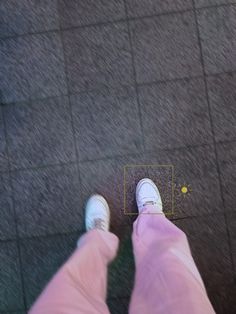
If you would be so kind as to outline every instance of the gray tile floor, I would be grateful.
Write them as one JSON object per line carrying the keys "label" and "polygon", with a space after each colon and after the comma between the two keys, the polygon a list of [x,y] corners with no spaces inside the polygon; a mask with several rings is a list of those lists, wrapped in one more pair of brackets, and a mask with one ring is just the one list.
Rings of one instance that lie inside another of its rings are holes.
{"label": "gray tile floor", "polygon": [[[52,275],[73,251],[77,239],[84,231],[84,217],[83,204],[90,193],[97,192],[107,197],[112,211],[111,229],[121,238],[119,255],[109,268],[108,304],[113,314],[126,314],[134,276],[134,264],[130,236],[135,215],[124,215],[124,211],[135,214],[134,187],[140,177],[149,176],[157,183],[162,193],[165,212],[175,211],[169,218],[187,233],[194,257],[204,280],[210,298],[218,314],[236,314],[236,60],[236,1],[224,0],[46,0],[0,0],[0,95],[1,99],[0,116],[0,313],[25,313]],[[189,185],[191,192],[184,197],[180,189],[183,184]],[[166,165],[171,167],[157,167],[152,165]],[[132,165],[150,165],[136,167]]]}

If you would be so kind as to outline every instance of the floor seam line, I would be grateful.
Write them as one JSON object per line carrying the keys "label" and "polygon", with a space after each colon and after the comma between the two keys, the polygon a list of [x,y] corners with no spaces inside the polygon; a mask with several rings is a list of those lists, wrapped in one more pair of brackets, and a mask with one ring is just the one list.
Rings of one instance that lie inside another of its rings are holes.
{"label": "floor seam line", "polygon": [[215,163],[218,176],[218,180],[223,208],[224,220],[225,220],[226,232],[228,241],[229,251],[231,262],[232,270],[235,275],[236,268],[235,270],[234,260],[232,252],[232,245],[228,222],[227,219],[227,212],[226,208],[224,195],[223,190],[223,185],[221,176],[221,172],[220,168],[219,159],[217,148],[217,144],[215,136],[214,124],[213,119],[211,108],[210,100],[209,98],[208,87],[205,68],[204,57],[202,49],[202,44],[201,40],[200,29],[198,20],[197,11],[195,7],[195,2],[194,5],[194,13],[197,30],[197,33],[200,51],[201,58],[201,62],[204,76],[204,81],[206,97],[211,126],[213,141],[214,152],[215,158]]}
{"label": "floor seam line", "polygon": [[6,152],[8,159],[8,173],[11,196],[12,207],[14,219],[16,237],[14,241],[16,243],[18,259],[19,263],[20,278],[22,293],[22,299],[25,312],[27,310],[26,291],[24,281],[23,266],[20,243],[18,226],[17,219],[17,215],[15,201],[15,193],[13,183],[12,173],[10,171],[11,168],[9,156],[9,146],[7,134],[7,129],[5,117],[3,108],[1,108],[2,110],[3,125],[4,129],[6,145]]}

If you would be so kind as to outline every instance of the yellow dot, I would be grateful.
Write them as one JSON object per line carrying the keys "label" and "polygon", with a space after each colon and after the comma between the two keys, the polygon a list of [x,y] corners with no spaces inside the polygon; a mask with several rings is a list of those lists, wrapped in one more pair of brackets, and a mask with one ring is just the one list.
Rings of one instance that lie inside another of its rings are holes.
{"label": "yellow dot", "polygon": [[188,188],[185,186],[184,185],[181,189],[181,191],[184,195],[185,194],[188,192]]}

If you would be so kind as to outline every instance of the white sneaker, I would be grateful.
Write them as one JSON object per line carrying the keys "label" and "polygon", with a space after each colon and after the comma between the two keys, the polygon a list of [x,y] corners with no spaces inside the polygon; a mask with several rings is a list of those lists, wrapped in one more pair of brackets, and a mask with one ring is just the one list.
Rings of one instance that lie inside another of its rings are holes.
{"label": "white sneaker", "polygon": [[104,231],[108,231],[109,230],[110,218],[110,212],[108,204],[104,197],[100,195],[96,194],[93,194],[88,200],[85,209],[85,221],[86,229],[87,231],[93,229],[99,229]]}
{"label": "white sneaker", "polygon": [[139,212],[140,213],[143,209],[149,205],[154,205],[154,207],[152,207],[152,212],[155,213],[163,213],[161,197],[158,189],[154,182],[151,179],[145,178],[138,182],[136,189],[136,200]]}

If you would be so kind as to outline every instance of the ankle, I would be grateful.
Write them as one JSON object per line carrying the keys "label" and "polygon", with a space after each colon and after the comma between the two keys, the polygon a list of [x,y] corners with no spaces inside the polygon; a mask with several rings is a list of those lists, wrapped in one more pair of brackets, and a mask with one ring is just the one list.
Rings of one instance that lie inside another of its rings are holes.
{"label": "ankle", "polygon": [[160,214],[164,215],[163,211],[161,206],[159,206],[156,204],[148,204],[146,203],[140,211],[140,214]]}

